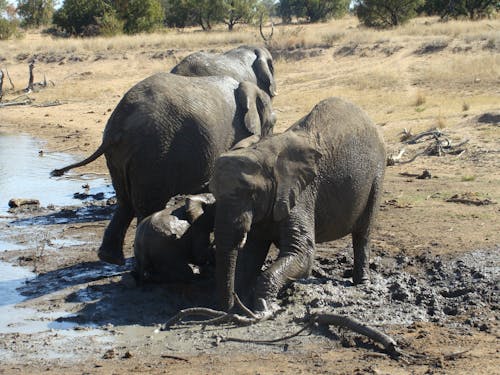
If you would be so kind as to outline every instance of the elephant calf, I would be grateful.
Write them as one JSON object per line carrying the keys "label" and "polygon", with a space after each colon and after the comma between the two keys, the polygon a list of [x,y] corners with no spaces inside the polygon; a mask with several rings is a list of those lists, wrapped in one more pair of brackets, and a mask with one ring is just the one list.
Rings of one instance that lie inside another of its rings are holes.
{"label": "elephant calf", "polygon": [[[217,293],[221,307],[226,310],[232,308],[234,289],[242,297],[250,291],[254,291],[254,306],[264,316],[272,313],[270,308],[279,291],[292,281],[309,276],[312,268],[316,243],[331,241],[352,233],[354,256],[353,282],[361,283],[369,279],[369,241],[381,193],[386,160],[384,142],[377,129],[364,112],[353,104],[338,98],[331,98],[322,101],[306,116],[282,133],[262,139],[253,145],[228,151],[217,159],[209,187],[217,202],[215,225]],[[279,249],[279,256],[265,271],[261,271],[269,249],[273,242]]]}
{"label": "elephant calf", "polygon": [[147,217],[139,223],[136,232],[134,247],[136,265],[135,274],[137,282],[141,285],[144,281],[159,282],[186,282],[195,278],[190,264],[202,266],[214,265],[214,257],[210,242],[210,236],[213,231],[214,219],[214,208],[215,202],[212,194],[199,194],[201,195],[188,196],[170,206]]}

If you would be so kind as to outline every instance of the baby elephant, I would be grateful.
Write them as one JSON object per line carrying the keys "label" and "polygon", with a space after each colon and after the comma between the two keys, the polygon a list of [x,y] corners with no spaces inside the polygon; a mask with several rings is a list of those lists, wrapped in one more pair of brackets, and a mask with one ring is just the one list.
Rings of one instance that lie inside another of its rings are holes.
{"label": "baby elephant", "polygon": [[194,279],[194,274],[190,264],[205,266],[214,264],[214,256],[210,241],[210,236],[214,226],[215,200],[211,194],[200,194],[183,197],[174,203],[142,220],[137,227],[134,246],[134,251],[136,263],[135,276],[136,280],[139,285],[146,281],[163,283],[168,282],[186,282]]}

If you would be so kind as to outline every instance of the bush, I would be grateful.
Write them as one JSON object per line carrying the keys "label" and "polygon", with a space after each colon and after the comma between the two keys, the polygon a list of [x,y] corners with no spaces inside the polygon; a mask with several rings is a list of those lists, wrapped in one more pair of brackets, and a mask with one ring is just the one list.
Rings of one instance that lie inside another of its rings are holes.
{"label": "bush", "polygon": [[365,25],[369,27],[375,27],[384,28],[396,26],[406,23],[407,21],[416,16],[418,8],[424,5],[425,0],[361,0],[356,3],[355,11],[360,21]]}
{"label": "bush", "polygon": [[12,21],[2,18],[0,18],[0,40],[6,40],[16,34],[17,30],[17,23],[16,21]]}
{"label": "bush", "polygon": [[105,36],[112,36],[123,33],[125,22],[119,18],[115,11],[105,12],[102,17],[96,19],[97,24],[98,28],[98,34]]}
{"label": "bush", "polygon": [[17,12],[22,19],[22,25],[29,27],[38,27],[44,25],[50,25],[54,11],[54,0],[18,0],[17,5]]}
{"label": "bush", "polygon": [[142,32],[150,32],[152,31],[162,24],[164,17],[164,11],[161,2],[158,0],[130,0],[128,4],[128,8],[124,17],[125,21],[124,32],[131,34]]}
{"label": "bush", "polygon": [[72,35],[83,35],[87,36],[99,34],[99,25],[98,20],[103,18],[107,14],[115,12],[106,0],[65,0],[62,7],[55,12],[53,19],[54,24]]}

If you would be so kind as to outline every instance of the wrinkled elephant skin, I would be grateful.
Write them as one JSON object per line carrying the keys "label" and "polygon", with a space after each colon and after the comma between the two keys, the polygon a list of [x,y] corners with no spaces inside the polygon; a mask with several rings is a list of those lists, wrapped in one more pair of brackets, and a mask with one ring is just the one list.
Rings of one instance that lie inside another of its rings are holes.
{"label": "wrinkled elephant skin", "polygon": [[[352,233],[354,253],[353,282],[359,284],[369,279],[369,240],[381,193],[386,160],[384,142],[377,129],[363,111],[353,104],[337,98],[330,98],[321,102],[306,116],[282,133],[265,138],[251,145],[224,153],[218,158],[209,188],[217,200],[215,227],[217,292],[221,309],[230,309],[233,305],[233,290],[242,296],[253,291],[253,306],[265,316],[270,306],[274,306],[277,293],[292,281],[309,276],[313,266],[315,243],[331,241]],[[279,256],[265,271],[261,271],[271,243],[279,247]]]}

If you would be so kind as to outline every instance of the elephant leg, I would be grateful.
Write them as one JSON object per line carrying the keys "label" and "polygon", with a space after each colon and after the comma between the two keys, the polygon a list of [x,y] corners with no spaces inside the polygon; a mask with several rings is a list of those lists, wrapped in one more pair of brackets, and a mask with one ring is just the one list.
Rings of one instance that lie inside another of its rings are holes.
{"label": "elephant leg", "polygon": [[125,262],[123,251],[123,245],[126,232],[134,216],[134,212],[130,205],[121,203],[119,202],[116,210],[112,217],[112,218],[105,231],[102,243],[98,251],[98,256],[100,260],[105,262],[119,265],[123,265]]}
{"label": "elephant leg", "polygon": [[257,231],[251,231],[248,236],[246,244],[238,255],[235,276],[235,290],[238,296],[243,302],[245,305],[249,306],[254,289],[256,285],[256,281],[260,274],[271,244],[270,240],[264,240],[257,237],[260,237],[254,233]]}
{"label": "elephant leg", "polygon": [[301,218],[296,218],[290,217],[282,228],[280,238],[280,252],[278,257],[274,263],[259,276],[257,283],[255,297],[256,305],[261,309],[268,309],[270,304],[274,304],[274,301],[279,291],[293,281],[309,276],[312,270],[315,248],[314,225],[314,218],[313,214],[302,213]]}
{"label": "elephant leg", "polygon": [[353,283],[358,284],[368,283],[370,280],[369,271],[370,249],[370,238],[371,232],[374,222],[375,215],[378,207],[379,185],[376,181],[372,186],[372,187],[366,208],[362,215],[356,224],[355,229],[352,233],[353,248],[354,254]]}

